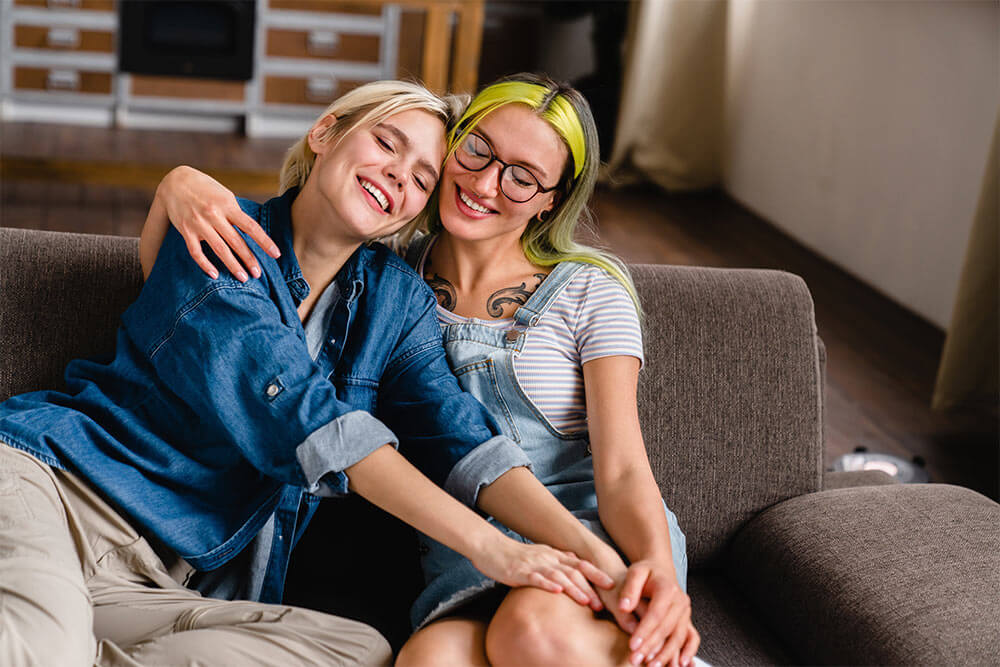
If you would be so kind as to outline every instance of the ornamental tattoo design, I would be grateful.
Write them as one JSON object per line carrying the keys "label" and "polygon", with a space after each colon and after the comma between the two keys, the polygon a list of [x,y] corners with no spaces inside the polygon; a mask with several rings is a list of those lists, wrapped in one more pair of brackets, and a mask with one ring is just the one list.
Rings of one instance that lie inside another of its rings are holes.
{"label": "ornamental tattoo design", "polygon": [[525,304],[530,296],[540,285],[547,275],[544,273],[536,273],[533,277],[537,280],[536,284],[529,290],[526,282],[522,282],[519,286],[504,288],[493,293],[487,300],[487,312],[494,318],[504,318],[505,306],[509,304],[515,304],[519,307]]}
{"label": "ornamental tattoo design", "polygon": [[455,287],[446,279],[435,273],[431,276],[425,278],[427,283],[431,288],[435,295],[439,305],[452,313],[455,309],[457,300]]}

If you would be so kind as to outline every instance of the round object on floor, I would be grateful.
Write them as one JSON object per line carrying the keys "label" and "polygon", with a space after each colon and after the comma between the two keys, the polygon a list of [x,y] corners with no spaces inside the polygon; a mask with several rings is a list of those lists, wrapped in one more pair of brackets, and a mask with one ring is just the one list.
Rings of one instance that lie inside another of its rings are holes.
{"label": "round object on floor", "polygon": [[879,470],[888,474],[902,483],[925,483],[930,481],[930,476],[920,463],[908,461],[892,455],[859,451],[836,458],[833,464],[832,471],[846,471]]}

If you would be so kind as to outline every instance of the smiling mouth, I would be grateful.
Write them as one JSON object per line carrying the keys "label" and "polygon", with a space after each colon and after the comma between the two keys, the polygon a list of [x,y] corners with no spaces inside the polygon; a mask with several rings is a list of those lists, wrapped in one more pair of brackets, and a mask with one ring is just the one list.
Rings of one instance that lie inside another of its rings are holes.
{"label": "smiling mouth", "polygon": [[372,182],[358,176],[358,181],[362,188],[372,196],[385,213],[390,213],[392,202],[382,189]]}
{"label": "smiling mouth", "polygon": [[467,195],[461,187],[456,186],[458,197],[462,204],[463,204],[474,212],[483,215],[491,214],[497,212],[476,202]]}

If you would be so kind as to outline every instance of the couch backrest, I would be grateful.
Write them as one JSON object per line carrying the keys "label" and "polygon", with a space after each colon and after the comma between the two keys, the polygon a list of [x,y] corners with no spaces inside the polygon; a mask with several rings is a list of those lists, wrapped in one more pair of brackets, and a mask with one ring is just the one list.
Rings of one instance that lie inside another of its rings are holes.
{"label": "couch backrest", "polygon": [[640,374],[639,401],[640,419],[653,470],[669,507],[676,513],[687,536],[689,560],[694,568],[716,564],[726,544],[744,522],[765,508],[784,499],[820,489],[822,470],[822,380],[812,300],[803,280],[781,271],[691,268],[660,265],[641,265],[631,267],[645,312],[643,327],[646,362]]}
{"label": "couch backrest", "polygon": [[[632,266],[644,308],[645,366],[640,376],[639,409],[650,460],[664,496],[687,534],[689,559],[694,567],[713,565],[736,530],[759,511],[786,498],[819,490],[822,466],[822,384],[811,298],[802,279],[777,271],[704,269],[651,265]],[[61,388],[63,369],[70,359],[111,352],[120,315],[137,295],[141,284],[136,239],[0,228],[0,399],[39,388]]]}

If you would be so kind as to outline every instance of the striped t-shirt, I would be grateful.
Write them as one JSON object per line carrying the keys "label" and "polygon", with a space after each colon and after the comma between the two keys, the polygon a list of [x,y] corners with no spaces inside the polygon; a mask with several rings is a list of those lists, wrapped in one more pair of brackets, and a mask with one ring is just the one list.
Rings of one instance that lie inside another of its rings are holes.
{"label": "striped t-shirt", "polygon": [[[587,265],[574,276],[529,333],[523,350],[514,360],[515,373],[525,393],[556,430],[566,433],[585,431],[587,426],[582,364],[600,357],[626,355],[643,360],[641,330],[633,302],[624,287],[601,268]],[[486,320],[462,317],[438,306],[437,313],[442,326],[454,323],[473,322],[505,330],[511,327],[513,319]]]}

